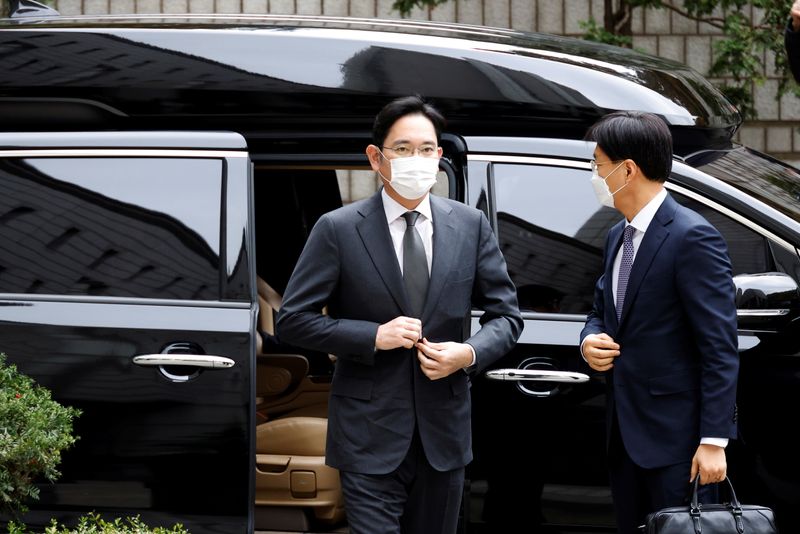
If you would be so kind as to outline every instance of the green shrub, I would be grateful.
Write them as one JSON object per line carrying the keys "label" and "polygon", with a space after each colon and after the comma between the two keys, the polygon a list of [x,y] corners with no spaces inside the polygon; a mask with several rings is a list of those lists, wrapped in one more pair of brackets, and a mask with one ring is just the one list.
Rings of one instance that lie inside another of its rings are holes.
{"label": "green shrub", "polygon": [[[52,520],[51,525],[45,529],[45,534],[189,534],[180,523],[170,528],[159,527],[150,528],[140,520],[138,516],[122,520],[118,518],[111,522],[105,521],[97,513],[90,513],[79,519],[78,526],[72,529],[57,524],[56,519]],[[11,523],[8,530],[9,534],[32,534],[22,525]]]}
{"label": "green shrub", "polygon": [[32,379],[18,372],[15,365],[6,365],[6,355],[0,352],[0,513],[16,515],[27,511],[26,502],[38,498],[39,490],[34,484],[42,479],[53,481],[60,475],[57,467],[61,459],[61,452],[73,445],[76,439],[73,435],[73,419],[80,414],[79,410],[61,405],[52,399],[49,390],[34,383]]}

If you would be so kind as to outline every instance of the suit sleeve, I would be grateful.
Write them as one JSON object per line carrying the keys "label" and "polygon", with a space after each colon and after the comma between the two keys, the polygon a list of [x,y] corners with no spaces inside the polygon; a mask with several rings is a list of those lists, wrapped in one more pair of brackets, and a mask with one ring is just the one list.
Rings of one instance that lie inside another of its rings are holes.
{"label": "suit sleeve", "polygon": [[735,289],[732,279],[732,270],[725,242],[719,232],[708,224],[693,226],[687,233],[676,258],[676,285],[697,346],[701,355],[701,398],[700,435],[704,437],[727,438],[737,438],[734,419],[739,361]]}
{"label": "suit sleeve", "polygon": [[[606,331],[604,323],[604,293],[605,275],[601,274],[595,285],[593,306],[587,317],[586,323],[580,335],[580,347],[582,348],[584,339],[589,335],[602,333]],[[603,266],[605,271],[609,241],[609,235],[607,235],[604,250]]]}
{"label": "suit sleeve", "polygon": [[793,31],[792,23],[790,18],[784,33],[784,40],[788,63],[795,80],[800,84],[800,32]]}
{"label": "suit sleeve", "polygon": [[479,372],[511,350],[514,346],[522,331],[524,324],[518,306],[516,289],[508,274],[506,263],[486,217],[480,213],[480,235],[478,245],[475,281],[472,298],[473,304],[484,311],[480,319],[481,329],[465,342],[473,347],[476,356],[475,371]]}
{"label": "suit sleeve", "polygon": [[336,237],[334,225],[329,216],[324,215],[314,227],[293,272],[286,289],[283,302],[276,324],[276,331],[280,341],[307,349],[336,354],[339,358],[349,358],[364,364],[373,364],[378,323],[367,321],[347,319],[336,319],[322,313],[323,307],[328,304],[337,287],[342,260]]}

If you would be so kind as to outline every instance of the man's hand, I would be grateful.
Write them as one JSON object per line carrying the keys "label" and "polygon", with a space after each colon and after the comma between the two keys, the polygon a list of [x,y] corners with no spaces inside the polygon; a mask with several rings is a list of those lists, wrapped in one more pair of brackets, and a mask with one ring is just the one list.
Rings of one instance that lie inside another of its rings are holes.
{"label": "man's hand", "polygon": [[584,357],[592,369],[599,371],[605,371],[612,368],[614,359],[620,355],[619,345],[609,336],[604,332],[599,334],[591,334],[585,337],[582,348]]}
{"label": "man's hand", "polygon": [[792,6],[790,11],[790,15],[792,22],[792,27],[794,31],[800,31],[800,0],[795,0]]}
{"label": "man's hand", "polygon": [[716,445],[706,444],[700,444],[693,458],[692,463],[690,477],[691,482],[699,473],[701,485],[720,482],[724,480],[726,476],[727,468],[725,449]]}
{"label": "man's hand", "polygon": [[421,338],[422,325],[419,319],[402,316],[399,316],[392,320],[379,326],[377,332],[375,343],[375,347],[379,350],[389,350],[402,347],[407,348],[412,348]]}
{"label": "man's hand", "polygon": [[421,342],[417,343],[418,357],[422,371],[431,380],[441,379],[472,364],[473,353],[471,348],[468,344],[452,342],[433,343],[424,338]]}

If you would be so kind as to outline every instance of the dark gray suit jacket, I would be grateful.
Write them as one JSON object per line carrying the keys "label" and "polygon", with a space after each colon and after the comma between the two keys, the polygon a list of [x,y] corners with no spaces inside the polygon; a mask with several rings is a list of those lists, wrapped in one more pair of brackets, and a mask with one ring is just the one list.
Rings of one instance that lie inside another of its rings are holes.
{"label": "dark gray suit jacket", "polygon": [[[429,463],[440,472],[461,467],[471,461],[471,416],[469,375],[461,371],[434,382],[421,373],[415,350],[374,351],[378,326],[402,315],[411,316],[380,193],[326,214],[316,223],[287,287],[276,330],[281,341],[338,356],[330,396],[326,463],[341,470],[369,474],[385,474],[394,470],[405,457],[416,425]],[[516,290],[508,275],[506,265],[486,217],[480,211],[451,200],[431,196],[433,230],[433,255],[428,295],[422,317],[423,335],[431,341],[463,341],[472,305],[484,310],[479,332],[467,340],[476,352],[476,372],[511,350],[524,326],[517,305]],[[328,315],[320,312],[327,304]]]}

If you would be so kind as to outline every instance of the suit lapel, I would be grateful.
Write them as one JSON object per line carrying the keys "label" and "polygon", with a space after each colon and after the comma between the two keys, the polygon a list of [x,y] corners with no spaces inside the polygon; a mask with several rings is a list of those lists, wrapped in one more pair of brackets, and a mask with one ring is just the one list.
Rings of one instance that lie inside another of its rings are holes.
{"label": "suit lapel", "polygon": [[455,223],[451,214],[452,208],[440,199],[431,195],[430,200],[433,223],[433,255],[430,281],[426,301],[422,315],[423,324],[435,308],[441,293],[454,264],[458,260],[455,256],[459,242]]}
{"label": "suit lapel", "polygon": [[620,325],[624,324],[628,311],[636,297],[639,289],[655,257],[669,233],[666,227],[672,220],[678,204],[668,195],[656,213],[645,234],[635,257],[628,283],[624,304],[620,321]]}
{"label": "suit lapel", "polygon": [[393,246],[380,193],[380,191],[369,199],[359,211],[364,218],[356,224],[357,230],[372,261],[379,275],[404,315],[410,315],[409,307],[401,272]]}

